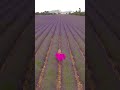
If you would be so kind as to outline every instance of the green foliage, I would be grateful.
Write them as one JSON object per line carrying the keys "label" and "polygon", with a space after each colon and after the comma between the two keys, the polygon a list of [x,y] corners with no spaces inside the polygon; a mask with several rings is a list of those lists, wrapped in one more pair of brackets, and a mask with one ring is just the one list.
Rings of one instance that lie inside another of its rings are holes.
{"label": "green foliage", "polygon": [[80,14],[81,16],[85,16],[85,12],[81,12]]}
{"label": "green foliage", "polygon": [[68,14],[70,15],[74,15],[85,16],[85,12],[81,12],[81,11],[80,7],[78,12],[77,9],[75,12],[71,13]]}
{"label": "green foliage", "polygon": [[38,12],[36,12],[35,15],[55,15],[57,13],[50,13],[49,11],[45,11],[40,13]]}
{"label": "green foliage", "polygon": [[78,11],[71,13],[68,14],[72,15],[76,15],[85,16],[85,12],[76,12]]}
{"label": "green foliage", "polygon": [[35,15],[39,15],[39,12],[36,12]]}

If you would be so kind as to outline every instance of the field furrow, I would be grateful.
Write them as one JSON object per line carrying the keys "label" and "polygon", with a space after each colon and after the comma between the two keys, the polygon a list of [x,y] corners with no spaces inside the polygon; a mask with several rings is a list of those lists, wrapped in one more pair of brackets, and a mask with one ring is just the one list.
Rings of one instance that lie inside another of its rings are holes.
{"label": "field furrow", "polygon": [[49,47],[47,53],[47,54],[45,58],[44,64],[42,70],[41,70],[38,82],[36,89],[36,90],[40,90],[41,89],[41,85],[45,71],[47,65],[48,59],[52,45],[53,40],[53,36],[52,36]]}
{"label": "field furrow", "polygon": [[[66,15],[45,15],[47,16],[41,15],[36,15],[35,18],[36,22],[35,20],[35,74],[36,90],[85,90],[85,28],[85,18],[84,16]],[[55,55],[57,53],[58,49],[61,49],[63,54],[64,53],[66,57],[62,62],[57,61]]]}
{"label": "field furrow", "polygon": [[59,30],[57,28],[58,24],[57,23],[54,29],[54,34],[52,38],[53,38],[52,44],[49,57],[48,56],[48,60],[45,72],[44,79],[43,81],[41,90],[47,90],[51,89],[52,90],[56,90],[56,85],[57,71],[57,61],[55,57],[55,52],[57,52],[58,44],[58,36]]}
{"label": "field furrow", "polygon": [[[57,81],[57,85],[56,90],[61,90],[61,82],[62,70],[62,62],[58,62],[58,72]],[[58,45],[59,47],[62,51],[61,46],[61,22],[60,22],[59,34],[59,38],[58,42],[59,40]]]}
{"label": "field furrow", "polygon": [[74,58],[70,47],[70,43],[66,30],[65,31],[67,38],[68,41],[67,42],[69,50],[71,62],[72,62],[73,72],[74,70],[74,75],[77,85],[77,90],[83,90],[83,86],[79,78],[79,77],[75,64],[76,64]]}

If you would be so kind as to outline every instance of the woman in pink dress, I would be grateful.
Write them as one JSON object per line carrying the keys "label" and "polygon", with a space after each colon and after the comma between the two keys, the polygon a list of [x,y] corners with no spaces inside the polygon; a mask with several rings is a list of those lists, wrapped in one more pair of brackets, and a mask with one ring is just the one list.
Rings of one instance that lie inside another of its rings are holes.
{"label": "woman in pink dress", "polygon": [[59,62],[64,60],[66,58],[65,54],[62,53],[61,49],[58,49],[58,52],[56,54],[56,58]]}

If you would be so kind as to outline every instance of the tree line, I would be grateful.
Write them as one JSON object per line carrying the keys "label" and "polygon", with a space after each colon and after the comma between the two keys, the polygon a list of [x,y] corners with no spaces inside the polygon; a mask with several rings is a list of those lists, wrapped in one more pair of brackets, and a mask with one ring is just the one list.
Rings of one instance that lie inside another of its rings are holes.
{"label": "tree line", "polygon": [[57,13],[50,13],[49,11],[45,11],[40,13],[38,12],[36,12],[35,15],[55,15]]}
{"label": "tree line", "polygon": [[81,11],[80,7],[78,11],[76,9],[76,11],[71,13],[70,11],[69,14],[70,15],[76,15],[85,16],[85,12],[81,12]]}
{"label": "tree line", "polygon": [[[85,16],[85,12],[81,12],[81,11],[80,7],[78,11],[77,10],[71,13],[72,12],[67,13],[70,15],[74,15]],[[35,12],[35,15],[56,15],[56,13],[50,13],[49,11],[45,11],[40,13],[39,12]],[[60,13],[59,12],[59,14],[60,14]]]}

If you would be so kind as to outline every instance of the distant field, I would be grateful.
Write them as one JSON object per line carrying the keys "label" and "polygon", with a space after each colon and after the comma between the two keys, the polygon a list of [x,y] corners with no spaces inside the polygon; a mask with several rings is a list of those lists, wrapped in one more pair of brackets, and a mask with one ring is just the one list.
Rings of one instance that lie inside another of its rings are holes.
{"label": "distant field", "polygon": [[[85,82],[85,16],[65,15],[48,15],[44,16],[40,15],[36,15],[35,18],[35,78],[36,90],[85,90],[85,86],[84,88]],[[55,57],[55,53],[57,52],[58,48],[61,48],[63,53],[67,54],[66,55],[66,59],[61,63],[63,64],[58,63]]]}

